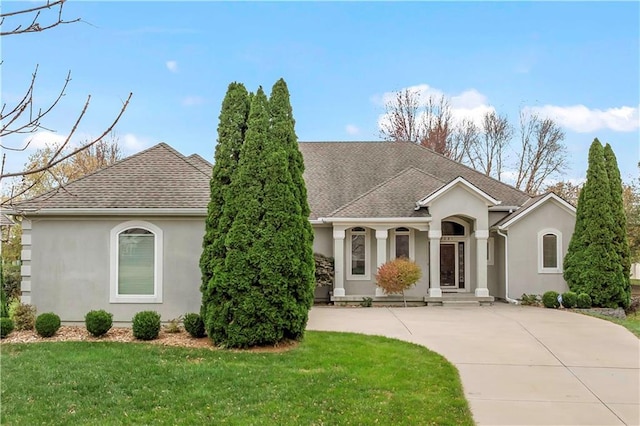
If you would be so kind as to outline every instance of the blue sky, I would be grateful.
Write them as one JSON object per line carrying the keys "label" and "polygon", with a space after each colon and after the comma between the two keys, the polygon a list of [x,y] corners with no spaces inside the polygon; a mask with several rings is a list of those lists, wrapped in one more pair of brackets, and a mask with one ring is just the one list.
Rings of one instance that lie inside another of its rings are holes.
{"label": "blue sky", "polygon": [[[73,75],[64,100],[43,124],[57,132],[37,134],[32,148],[67,135],[88,94],[93,95],[89,112],[78,133],[80,137],[99,134],[111,121],[130,91],[135,96],[116,130],[128,155],[164,140],[184,154],[197,153],[212,161],[220,103],[230,81],[241,81],[253,92],[261,84],[268,93],[275,80],[283,76],[289,85],[299,140],[380,140],[378,121],[384,111],[383,100],[393,91],[413,86],[427,94],[444,94],[452,98],[456,115],[475,114],[492,107],[515,122],[522,107],[556,119],[565,130],[570,166],[563,178],[577,180],[585,176],[588,147],[594,137],[613,145],[625,181],[636,176],[640,150],[640,44],[640,6],[639,2],[559,3],[547,2],[343,3],[117,2],[83,2],[71,0],[65,7],[66,19],[82,18],[84,22],[59,27],[42,33],[8,37],[2,39],[2,101],[10,105],[22,94],[37,63],[40,67],[35,96],[42,107],[57,94],[69,69]],[[6,169],[20,170],[27,154],[9,153]],[[38,3],[4,3],[4,11]],[[2,144],[20,145],[25,138],[7,138]]]}

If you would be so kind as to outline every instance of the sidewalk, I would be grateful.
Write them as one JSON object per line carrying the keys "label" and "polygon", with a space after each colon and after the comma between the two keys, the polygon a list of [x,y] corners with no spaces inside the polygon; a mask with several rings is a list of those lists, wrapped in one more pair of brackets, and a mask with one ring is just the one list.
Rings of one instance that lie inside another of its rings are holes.
{"label": "sidewalk", "polygon": [[478,425],[640,425],[640,340],[624,328],[609,322],[570,312],[497,303],[493,306],[473,307],[361,308],[313,307],[307,328],[311,330],[344,331],[387,336],[423,345],[443,355],[459,369],[466,397]]}

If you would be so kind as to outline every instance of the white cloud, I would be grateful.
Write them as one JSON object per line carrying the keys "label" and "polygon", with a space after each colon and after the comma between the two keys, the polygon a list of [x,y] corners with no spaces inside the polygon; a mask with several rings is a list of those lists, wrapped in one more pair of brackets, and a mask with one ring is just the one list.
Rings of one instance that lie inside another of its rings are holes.
{"label": "white cloud", "polygon": [[[489,104],[486,96],[475,89],[469,89],[457,94],[449,94],[425,84],[421,84],[401,89],[401,91],[407,89],[419,95],[419,104],[421,108],[426,105],[430,98],[437,101],[443,96],[450,100],[451,111],[454,122],[458,122],[464,119],[472,120],[476,125],[480,125],[483,116],[488,112],[495,111],[494,107]],[[387,92],[380,96],[376,95],[371,98],[372,102],[383,105],[394,100],[397,92]],[[382,128],[382,124],[389,121],[386,113],[379,116],[378,121],[379,128]],[[421,123],[424,113],[420,113],[417,118]]]}
{"label": "white cloud", "polygon": [[206,100],[203,97],[199,96],[186,96],[188,97],[184,97],[181,101],[182,106],[188,107],[200,105],[204,104]]}
{"label": "white cloud", "polygon": [[352,124],[348,124],[345,128],[346,133],[352,136],[354,136],[360,134],[360,130],[357,126]]}
{"label": "white cloud", "polygon": [[121,136],[120,139],[122,147],[126,154],[130,155],[140,151],[152,145],[152,141],[147,138],[136,135],[131,133],[128,133]]}
{"label": "white cloud", "polygon": [[178,71],[178,65],[177,61],[171,60],[169,62],[168,60],[165,64],[168,70],[173,73],[177,73]]}
{"label": "white cloud", "polygon": [[603,110],[595,109],[591,109],[583,105],[565,106],[545,105],[541,107],[529,107],[525,108],[526,112],[537,114],[542,117],[552,119],[562,126],[579,133],[586,133],[604,129],[620,132],[630,132],[634,131],[640,127],[639,107],[635,107],[625,106]]}
{"label": "white cloud", "polygon": [[58,145],[62,143],[67,139],[67,135],[63,135],[48,131],[39,131],[30,135],[23,140],[24,144],[29,144],[27,149],[31,150],[35,150],[43,148],[48,145],[50,146],[54,145]]}

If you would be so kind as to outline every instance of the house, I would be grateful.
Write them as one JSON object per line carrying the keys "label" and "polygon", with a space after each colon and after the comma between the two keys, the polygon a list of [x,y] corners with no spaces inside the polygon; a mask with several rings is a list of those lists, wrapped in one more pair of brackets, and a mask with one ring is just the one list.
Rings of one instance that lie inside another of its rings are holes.
{"label": "house", "polygon": [[[375,301],[391,301],[394,297],[383,295],[375,285],[376,267],[395,257],[406,256],[416,261],[423,271],[423,278],[406,293],[407,301],[435,304],[462,299],[488,303],[497,298],[509,300],[524,294],[541,294],[548,290],[567,291],[562,274],[562,261],[572,235],[576,209],[553,193],[533,197],[427,149],[411,143],[371,142],[304,142],[299,144],[306,165],[305,178],[311,210],[310,220],[315,230],[314,251],[335,258],[335,280],[329,296],[335,303],[359,301],[368,296]],[[22,301],[36,305],[39,312],[54,311],[66,322],[80,322],[90,309],[106,309],[114,314],[114,321],[129,321],[138,310],[156,310],[166,320],[200,308],[200,271],[198,267],[208,200],[211,164],[196,155],[186,157],[162,143],[16,207],[23,216]]]}

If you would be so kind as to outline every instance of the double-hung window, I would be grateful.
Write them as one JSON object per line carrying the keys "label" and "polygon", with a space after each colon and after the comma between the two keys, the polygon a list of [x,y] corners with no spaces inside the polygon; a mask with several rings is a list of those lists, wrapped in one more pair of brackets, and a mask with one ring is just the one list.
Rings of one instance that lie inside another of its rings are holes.
{"label": "double-hung window", "polygon": [[348,245],[347,258],[348,262],[347,279],[356,280],[363,280],[370,279],[370,238],[368,230],[362,227],[356,227],[348,230]]}

